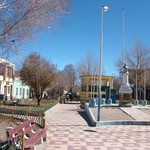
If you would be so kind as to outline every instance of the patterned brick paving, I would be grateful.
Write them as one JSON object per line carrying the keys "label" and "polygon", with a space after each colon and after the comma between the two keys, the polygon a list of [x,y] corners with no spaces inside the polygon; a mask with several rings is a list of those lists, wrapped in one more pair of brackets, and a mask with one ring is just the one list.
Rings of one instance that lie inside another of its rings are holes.
{"label": "patterned brick paving", "polygon": [[80,109],[78,104],[59,104],[52,110],[50,110],[46,112],[46,123],[48,128],[47,135],[48,133],[46,145],[47,149],[48,150],[150,150],[150,126],[111,126],[90,127],[85,120],[81,114],[84,113]]}

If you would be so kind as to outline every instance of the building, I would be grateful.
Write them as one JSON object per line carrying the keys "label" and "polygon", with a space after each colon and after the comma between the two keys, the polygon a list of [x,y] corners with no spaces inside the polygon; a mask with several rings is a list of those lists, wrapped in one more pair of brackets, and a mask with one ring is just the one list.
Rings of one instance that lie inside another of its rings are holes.
{"label": "building", "polygon": [[[137,99],[141,101],[141,100],[145,99],[148,100],[148,104],[150,104],[150,69],[148,68],[144,69],[141,69],[137,75]],[[129,72],[129,80],[131,84],[132,82],[131,86],[133,91],[132,95],[133,99],[136,99],[136,70],[132,69],[130,69]]]}
{"label": "building", "polygon": [[16,77],[14,78],[13,91],[13,99],[28,99],[30,95],[30,87],[22,82],[20,79],[20,77]]}
{"label": "building", "polygon": [[13,82],[14,78],[14,73],[15,65],[4,59],[0,58],[0,94],[3,95],[3,96],[5,100],[9,100],[12,99]]}
{"label": "building", "polygon": [[[99,84],[99,80],[100,76],[96,75],[97,76],[83,75],[85,76],[80,76],[81,82],[81,86],[80,97],[82,101],[82,99],[85,100],[90,100],[90,98],[97,98],[98,96]],[[110,86],[110,89],[113,89],[113,83],[114,77],[112,76],[102,76],[101,92],[103,98],[106,98],[106,91]]]}

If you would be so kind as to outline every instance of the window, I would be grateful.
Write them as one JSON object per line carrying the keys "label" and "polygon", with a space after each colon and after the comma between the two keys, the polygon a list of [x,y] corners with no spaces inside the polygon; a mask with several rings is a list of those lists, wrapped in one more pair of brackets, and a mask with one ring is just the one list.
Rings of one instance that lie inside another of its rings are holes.
{"label": "window", "polygon": [[95,92],[98,92],[99,87],[97,86],[95,86]]}
{"label": "window", "polygon": [[0,75],[3,75],[4,73],[4,64],[0,63]]}
{"label": "window", "polygon": [[6,75],[7,77],[12,78],[13,76],[13,68],[8,66],[6,66]]}
{"label": "window", "polygon": [[21,94],[21,87],[20,89],[20,96]]}
{"label": "window", "polygon": [[89,94],[89,98],[93,97],[91,96],[93,95]]}
{"label": "window", "polygon": [[[98,92],[98,86],[93,86],[89,86],[89,90],[88,91],[90,92],[92,90],[92,92]],[[92,87],[92,89],[90,88]]]}
{"label": "window", "polygon": [[18,88],[16,88],[16,95],[18,95]]}
{"label": "window", "polygon": [[86,86],[82,86],[82,92],[86,92]]}
{"label": "window", "polygon": [[8,86],[8,95],[10,92],[10,86]]}
{"label": "window", "polygon": [[[91,86],[89,86],[88,90],[90,93],[91,89]],[[93,89],[92,88],[92,90],[93,90]]]}
{"label": "window", "polygon": [[29,94],[29,90],[27,88],[26,93],[27,97]]}
{"label": "window", "polygon": [[102,86],[101,89],[101,91],[106,91],[107,87],[108,86]]}

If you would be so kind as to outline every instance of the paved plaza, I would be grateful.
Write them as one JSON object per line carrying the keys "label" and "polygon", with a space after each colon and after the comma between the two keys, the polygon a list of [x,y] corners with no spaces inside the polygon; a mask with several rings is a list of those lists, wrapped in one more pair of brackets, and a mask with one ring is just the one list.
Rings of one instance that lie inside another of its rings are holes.
{"label": "paved plaza", "polygon": [[59,104],[54,107],[46,112],[46,125],[48,128],[47,135],[47,139],[45,149],[50,150],[150,150],[150,126],[141,126],[121,125],[117,126],[115,125],[107,126],[91,127],[87,117],[83,110],[81,110],[79,106],[81,104],[77,103],[71,103],[67,104]]}

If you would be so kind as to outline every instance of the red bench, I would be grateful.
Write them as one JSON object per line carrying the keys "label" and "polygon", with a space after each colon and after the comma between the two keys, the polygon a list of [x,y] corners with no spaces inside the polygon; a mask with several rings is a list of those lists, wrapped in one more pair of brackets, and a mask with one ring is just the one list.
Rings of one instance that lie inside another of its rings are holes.
{"label": "red bench", "polygon": [[13,143],[15,143],[15,144],[18,148],[22,150],[29,149],[34,149],[34,146],[44,141],[46,141],[46,128],[38,128],[37,130],[37,127],[34,121],[34,119],[29,119],[31,120],[28,120],[19,125],[14,128],[7,131],[6,130],[7,135],[7,139]]}

